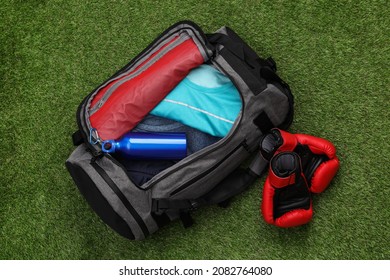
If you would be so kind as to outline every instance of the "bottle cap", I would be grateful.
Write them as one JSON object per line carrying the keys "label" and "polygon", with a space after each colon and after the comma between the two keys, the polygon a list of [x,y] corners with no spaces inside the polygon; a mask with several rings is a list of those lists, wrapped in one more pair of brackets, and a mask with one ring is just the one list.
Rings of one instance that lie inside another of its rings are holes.
{"label": "bottle cap", "polygon": [[113,153],[115,151],[115,147],[114,140],[107,140],[102,143],[102,151],[106,153]]}

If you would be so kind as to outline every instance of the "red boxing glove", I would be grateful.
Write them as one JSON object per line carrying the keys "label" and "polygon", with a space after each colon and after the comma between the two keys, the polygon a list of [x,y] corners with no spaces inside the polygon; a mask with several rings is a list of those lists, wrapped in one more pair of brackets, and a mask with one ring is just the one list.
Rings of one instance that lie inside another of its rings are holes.
{"label": "red boxing glove", "polygon": [[311,193],[320,193],[324,191],[336,174],[339,168],[339,160],[336,155],[336,148],[332,143],[325,139],[303,134],[295,134],[296,137],[300,145],[297,148],[297,152],[301,157],[302,163],[304,166],[304,173],[309,185]]}
{"label": "red boxing glove", "polygon": [[260,140],[260,149],[262,156],[269,161],[274,155],[284,151],[295,151],[301,158],[303,171],[311,192],[318,193],[324,191],[339,169],[339,161],[336,155],[336,147],[330,142],[322,138],[303,134],[292,134],[282,130],[274,128]]}
{"label": "red boxing glove", "polygon": [[293,152],[282,152],[273,157],[270,164],[270,170],[263,189],[263,196],[261,209],[264,219],[267,223],[275,225],[279,227],[292,227],[302,225],[307,223],[311,220],[313,213],[311,195],[307,183],[303,174],[299,155]]}

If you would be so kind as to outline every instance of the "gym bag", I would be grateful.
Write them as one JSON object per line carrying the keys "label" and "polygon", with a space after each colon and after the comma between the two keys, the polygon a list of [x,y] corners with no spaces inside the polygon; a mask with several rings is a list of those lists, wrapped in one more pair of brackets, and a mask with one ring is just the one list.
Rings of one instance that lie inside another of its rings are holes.
{"label": "gym bag", "polygon": [[[145,49],[125,66],[85,97],[76,113],[78,129],[73,135],[73,142],[76,148],[66,162],[66,167],[85,199],[106,224],[126,238],[141,240],[171,221],[181,219],[185,228],[193,224],[190,212],[202,206],[216,204],[226,206],[231,198],[245,190],[262,172],[268,164],[257,151],[260,137],[274,127],[287,129],[292,122],[293,114],[293,97],[287,84],[280,79],[276,73],[276,65],[272,58],[262,59],[233,31],[227,27],[223,27],[213,34],[206,34],[193,22],[183,21],[175,24],[160,35]],[[175,162],[142,184],[134,182],[129,174],[126,159],[116,157],[111,154],[102,152],[102,141],[110,139],[118,139],[148,117],[149,113],[194,69],[205,64],[211,66],[230,79],[238,91],[241,99],[241,109],[226,136],[221,137],[213,143]],[[248,169],[239,166],[252,156]]]}

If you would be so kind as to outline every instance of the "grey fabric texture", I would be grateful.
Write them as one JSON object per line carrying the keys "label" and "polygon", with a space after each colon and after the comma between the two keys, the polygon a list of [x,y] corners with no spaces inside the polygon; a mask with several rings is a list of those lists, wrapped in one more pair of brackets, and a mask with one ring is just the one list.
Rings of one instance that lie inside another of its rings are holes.
{"label": "grey fabric texture", "polygon": [[261,153],[257,151],[249,166],[249,169],[258,176],[259,176],[264,172],[268,165],[268,161],[262,157]]}
{"label": "grey fabric texture", "polygon": [[186,188],[177,193],[173,195],[168,195],[173,199],[193,199],[198,198],[210,191],[214,187],[224,178],[240,165],[250,154],[246,151],[244,147],[239,147],[229,158],[229,160],[225,160],[209,173],[205,176],[201,178]]}
{"label": "grey fabric texture", "polygon": [[[85,144],[82,144],[76,148],[69,158],[68,161],[81,167],[89,176],[94,182],[96,186],[110,204],[114,210],[129,226],[134,234],[136,239],[144,239],[145,237],[137,222],[127,209],[119,198],[98,173],[91,165],[90,162],[92,157],[88,151],[87,153]],[[142,191],[133,186],[133,187],[129,184],[129,180],[125,174],[107,158],[103,158],[100,162],[96,161],[106,172],[115,183],[143,219],[150,232],[157,230],[157,226],[150,214],[150,197],[149,192]]]}
{"label": "grey fabric texture", "polygon": [[107,173],[115,183],[127,199],[144,221],[150,232],[154,232],[158,229],[157,225],[152,217],[150,212],[151,206],[151,191],[149,190],[145,191],[140,189],[133,184],[128,177],[123,169],[117,165],[112,163],[107,157],[103,157],[99,163],[103,167]]}
{"label": "grey fabric texture", "polygon": [[226,27],[224,26],[222,27],[216,31],[215,32],[215,33],[219,33],[222,34],[227,35]]}

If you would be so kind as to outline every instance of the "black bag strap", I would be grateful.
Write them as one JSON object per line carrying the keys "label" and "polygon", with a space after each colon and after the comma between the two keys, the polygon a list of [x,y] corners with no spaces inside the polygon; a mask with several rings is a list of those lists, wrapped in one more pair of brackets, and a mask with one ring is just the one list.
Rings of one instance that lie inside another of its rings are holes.
{"label": "black bag strap", "polygon": [[[182,222],[184,228],[188,228],[194,224],[194,222],[189,211],[197,209],[200,205],[200,201],[193,200],[179,199],[168,199],[162,198],[164,199],[152,199],[152,215],[157,222],[161,221],[161,217],[167,216],[165,212],[169,210],[169,212],[173,210],[179,212],[179,217]],[[161,223],[161,227],[166,224]]]}
{"label": "black bag strap", "polygon": [[[276,73],[276,64],[272,57],[265,59],[259,57],[256,52],[233,31],[229,28],[225,27],[226,34],[219,33],[209,34],[207,35],[208,41],[212,44],[217,44],[225,46],[219,53],[231,66],[239,74],[243,80],[255,95],[259,94],[261,92],[267,87],[267,83],[274,82],[281,82],[281,80]],[[248,66],[244,70],[242,67],[242,61]],[[268,73],[270,72],[274,75]]]}
{"label": "black bag strap", "polygon": [[176,199],[162,198],[160,199],[152,199],[152,212],[157,213],[163,213],[164,211],[171,210],[180,210],[185,211],[194,210],[198,208],[199,206],[199,201],[186,199]]}
{"label": "black bag strap", "polygon": [[[290,126],[293,118],[294,109],[293,108],[294,100],[289,87],[276,73],[277,68],[274,59],[271,57],[264,59],[259,57],[254,50],[231,29],[229,27],[225,27],[225,34],[220,33],[208,34],[206,36],[208,40],[211,44],[219,44],[225,47],[220,51],[220,55],[232,66],[245,82],[255,95],[263,91],[267,87],[267,83],[272,83],[285,92],[289,100],[290,107],[285,122],[278,126],[279,128],[286,129]],[[250,67],[245,71],[241,71],[240,63],[236,62],[239,60],[243,61]],[[265,128],[261,127],[260,128],[264,134],[269,125]]]}
{"label": "black bag strap", "polygon": [[254,63],[258,57],[254,56],[251,52],[248,52],[243,43],[232,40],[231,38],[224,34],[218,33],[214,33],[216,34],[210,34],[208,38],[209,42],[213,43],[217,43],[222,45],[226,48],[232,53],[242,60],[245,61],[253,67],[254,67],[253,61]]}
{"label": "black bag strap", "polygon": [[185,228],[191,227],[194,223],[194,221],[190,213],[188,212],[190,211],[181,211],[180,214],[180,220],[181,220],[184,227]]}
{"label": "black bag strap", "polygon": [[258,115],[258,116],[254,118],[253,123],[259,128],[263,135],[267,134],[271,129],[275,127],[275,126],[271,120],[268,115],[265,111],[261,111]]}
{"label": "black bag strap", "polygon": [[252,48],[241,39],[233,30],[228,27],[225,28],[227,35],[220,33],[208,34],[207,37],[210,43],[217,43],[222,45],[226,48],[232,53],[244,61],[253,68],[266,67],[270,68],[271,71],[276,72],[276,63],[272,57],[265,59],[259,57],[256,52],[252,50]]}
{"label": "black bag strap", "polygon": [[72,139],[74,146],[77,146],[83,143],[84,141],[84,139],[83,138],[80,130],[78,130],[72,134]]}

